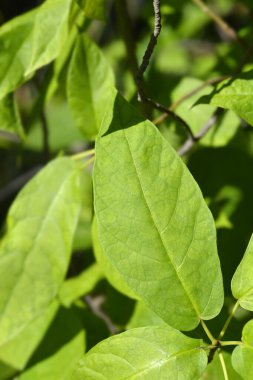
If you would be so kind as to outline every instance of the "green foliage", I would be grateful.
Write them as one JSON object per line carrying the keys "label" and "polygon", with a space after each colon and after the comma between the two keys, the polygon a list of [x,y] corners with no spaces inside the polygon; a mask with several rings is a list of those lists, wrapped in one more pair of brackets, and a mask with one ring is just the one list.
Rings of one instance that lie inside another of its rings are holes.
{"label": "green foliage", "polygon": [[151,326],[131,330],[106,340],[100,343],[91,350],[84,358],[79,361],[76,369],[71,378],[73,380],[88,379],[106,379],[114,380],[118,379],[120,374],[121,378],[128,379],[132,378],[141,379],[152,379],[157,380],[168,379],[168,372],[172,378],[177,378],[179,375],[183,380],[187,379],[191,380],[198,378],[205,368],[207,359],[205,353],[200,349],[195,349],[202,344],[202,341],[189,338],[168,326],[165,327]]}
{"label": "green foliage", "polygon": [[252,127],[252,32],[250,2],[226,0],[203,3],[199,0],[163,1],[161,5],[162,33],[150,40],[150,33],[160,22],[154,16],[152,1],[46,0],[39,3],[31,0],[31,10],[24,9],[24,2],[16,2],[13,15],[8,5],[0,5],[0,320],[0,380],[121,380],[125,379],[240,380],[253,378],[253,340],[252,331],[253,287],[252,186],[253,148]]}
{"label": "green foliage", "polygon": [[248,380],[252,379],[253,373],[253,334],[252,332],[253,322],[251,319],[245,326],[242,333],[242,344],[234,349],[232,356],[232,362],[233,366],[237,372],[241,375],[243,379]]}

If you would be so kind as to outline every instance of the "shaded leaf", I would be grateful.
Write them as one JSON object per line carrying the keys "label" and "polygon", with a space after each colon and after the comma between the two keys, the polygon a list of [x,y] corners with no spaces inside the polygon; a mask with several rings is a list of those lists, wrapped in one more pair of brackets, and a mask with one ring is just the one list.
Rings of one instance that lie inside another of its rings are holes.
{"label": "shaded leaf", "polygon": [[241,74],[233,78],[227,79],[218,84],[216,88],[213,93],[209,95],[199,99],[198,103],[208,103],[212,105],[232,110],[239,116],[245,120],[251,125],[253,125],[253,70]]}
{"label": "shaded leaf", "polygon": [[248,310],[253,311],[253,236],[252,236],[248,245],[245,253],[243,258],[236,271],[232,279],[232,283],[231,284],[233,296],[238,299],[241,306],[242,307]]}
{"label": "shaded leaf", "polygon": [[80,6],[83,10],[85,14],[86,17],[88,18],[100,20],[104,20],[105,16],[105,0],[78,0],[78,2]]}
{"label": "shaded leaf", "polygon": [[59,294],[60,301],[64,306],[68,307],[76,300],[92,291],[95,286],[99,280],[103,278],[101,270],[97,264],[93,264],[79,275],[64,282]]}
{"label": "shaded leaf", "polygon": [[4,133],[1,132],[3,131],[8,133],[6,134],[17,135],[12,137],[13,138],[15,142],[15,137],[17,142],[24,138],[24,133],[20,117],[18,110],[17,105],[13,96],[14,95],[7,95],[7,96],[0,100],[0,138],[5,137]]}
{"label": "shaded leaf", "polygon": [[100,343],[91,350],[81,359],[72,375],[71,380],[94,380],[99,379],[108,380],[131,379],[152,380],[175,379],[179,378],[183,380],[196,380],[206,367],[207,361],[206,353],[200,348],[202,341],[189,338],[180,333],[180,332],[169,327],[151,326],[131,330],[107,339]]}
{"label": "shaded leaf", "polygon": [[46,380],[68,380],[71,373],[79,357],[85,350],[85,333],[79,319],[73,310],[60,309],[60,310],[47,333],[42,343],[31,360],[29,367],[19,378],[21,380]]}
{"label": "shaded leaf", "polygon": [[232,354],[232,364],[235,370],[241,375],[244,380],[252,380],[253,376],[253,319],[244,326],[242,336],[242,340],[243,344],[235,348]]}
{"label": "shaded leaf", "polygon": [[99,239],[105,254],[133,291],[143,299],[146,304],[170,325],[183,330],[190,330],[197,326],[200,318],[211,319],[219,313],[223,303],[223,292],[221,272],[216,245],[216,233],[212,216],[195,181],[186,167],[176,153],[163,138],[151,122],[141,120],[130,105],[119,96],[115,100],[113,118],[108,132],[97,140],[94,180],[95,209],[98,225]]}
{"label": "shaded leaf", "polygon": [[21,191],[10,209],[7,220],[8,231],[1,243],[0,250],[0,286],[1,290],[0,297],[0,344],[3,344],[17,335],[31,322],[44,311],[56,296],[67,271],[71,250],[72,241],[76,226],[80,209],[80,196],[79,169],[76,163],[67,158],[59,158],[49,164],[30,181]]}
{"label": "shaded leaf", "polygon": [[[216,353],[211,363],[209,363],[204,372],[200,378],[200,380],[219,380],[224,378],[224,374],[223,371],[218,354]],[[241,376],[235,372],[235,371],[232,366],[231,359],[231,354],[225,351],[222,352],[226,367],[228,375],[229,380],[242,380]]]}
{"label": "shaded leaf", "polygon": [[18,370],[23,370],[36,348],[42,339],[48,327],[52,321],[59,307],[59,303],[55,299],[42,314],[37,317],[16,336],[5,344],[0,347],[0,360]]}
{"label": "shaded leaf", "polygon": [[110,103],[111,95],[113,91],[114,80],[113,73],[108,63],[100,50],[86,35],[82,34],[77,38],[75,48],[71,60],[68,75],[67,90],[69,106],[77,126],[83,133],[86,138],[94,139],[98,133],[107,108]]}
{"label": "shaded leaf", "polygon": [[39,7],[13,19],[0,28],[0,49],[1,53],[0,60],[0,99],[18,87],[32,75],[34,71],[54,60],[57,56],[67,35],[68,27],[68,17],[71,0],[47,0]]}

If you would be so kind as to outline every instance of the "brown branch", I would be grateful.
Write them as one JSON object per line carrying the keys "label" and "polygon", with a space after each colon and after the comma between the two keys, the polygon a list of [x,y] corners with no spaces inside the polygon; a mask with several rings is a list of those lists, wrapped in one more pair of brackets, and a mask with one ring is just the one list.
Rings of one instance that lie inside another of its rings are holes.
{"label": "brown branch", "polygon": [[[220,76],[222,77],[213,78],[206,81],[201,84],[178,99],[174,102],[168,108],[168,110],[173,111],[181,104],[186,100],[188,99],[209,85],[218,83],[225,79],[229,78],[229,76]],[[153,121],[154,124],[157,125],[161,124],[168,117],[169,113],[169,111],[165,112]]]}
{"label": "brown branch", "polygon": [[161,30],[162,25],[161,24],[160,0],[153,0],[154,13],[155,19],[154,26],[154,30],[151,36],[146,50],[136,76],[136,83],[138,90],[138,100],[143,103],[150,104],[154,108],[167,114],[171,116],[176,120],[181,123],[186,130],[189,134],[190,138],[194,140],[194,137],[190,127],[183,119],[174,113],[174,112],[158,102],[153,100],[146,95],[143,85],[143,76],[148,66],[156,44],[157,44],[157,40]]}
{"label": "brown branch", "polygon": [[182,156],[189,152],[193,147],[197,141],[198,141],[206,135],[208,131],[212,128],[215,123],[217,122],[218,118],[223,111],[222,109],[218,108],[214,113],[213,115],[207,122],[199,132],[195,135],[194,134],[194,139],[190,138],[183,144],[181,148],[179,148],[178,153],[181,157]]}
{"label": "brown branch", "polygon": [[136,78],[136,82],[138,89],[138,97],[139,101],[145,101],[147,97],[146,98],[145,92],[143,88],[143,76],[148,66],[155,47],[156,46],[158,37],[160,33],[162,25],[161,24],[160,2],[160,0],[153,0],[154,14],[155,18],[154,29],[153,33],[152,33],[146,50],[142,59],[142,61],[137,73]]}
{"label": "brown branch", "polygon": [[245,42],[240,38],[235,30],[228,24],[217,14],[211,9],[201,0],[192,0],[196,5],[214,21],[230,39],[235,41],[241,45],[244,49],[246,47]]}

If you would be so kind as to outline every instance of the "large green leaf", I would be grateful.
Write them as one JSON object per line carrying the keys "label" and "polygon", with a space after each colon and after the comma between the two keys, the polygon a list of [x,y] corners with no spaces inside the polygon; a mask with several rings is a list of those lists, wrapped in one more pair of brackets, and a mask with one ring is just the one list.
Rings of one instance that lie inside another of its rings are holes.
{"label": "large green leaf", "polygon": [[105,134],[97,140],[94,179],[95,209],[98,223],[99,239],[105,253],[113,265],[120,273],[129,287],[144,300],[147,305],[169,324],[179,329],[190,330],[197,326],[200,319],[211,319],[219,313],[223,303],[223,292],[222,279],[216,244],[216,234],[213,219],[198,186],[188,170],[176,153],[160,134],[150,121],[142,121],[131,106],[118,95],[114,105],[114,112],[109,129]]}
{"label": "large green leaf", "polygon": [[30,75],[37,69],[47,64],[57,57],[67,35],[68,27],[68,17],[71,0],[47,0],[38,8],[13,19],[0,28],[0,98],[4,97],[5,95],[14,90],[25,81],[28,80]]}
{"label": "large green leaf", "polygon": [[232,292],[234,297],[239,300],[240,305],[245,309],[253,311],[253,236],[252,236],[249,243],[244,256],[235,273],[233,277],[231,287],[232,285]]}
{"label": "large green leaf", "polygon": [[1,345],[13,338],[18,334],[31,322],[44,311],[56,296],[67,271],[71,250],[72,241],[80,210],[80,193],[79,168],[75,162],[68,158],[59,158],[49,164],[28,183],[20,193],[10,209],[7,220],[8,231],[1,244],[0,249],[0,340]]}
{"label": "large green leaf", "polygon": [[0,139],[2,134],[4,138],[4,134],[1,133],[1,131],[7,132],[7,138],[9,134],[14,136],[8,138],[13,139],[15,140],[15,134],[16,136],[16,140],[19,141],[21,137],[22,138],[24,137],[24,133],[21,122],[20,117],[18,110],[17,105],[13,96],[13,95],[8,94],[7,96],[0,100]]}
{"label": "large green leaf", "polygon": [[244,380],[253,380],[253,319],[244,326],[242,336],[242,340],[243,344],[235,348],[232,354],[232,364],[235,370],[241,375]]}
{"label": "large green leaf", "polygon": [[52,321],[59,307],[59,303],[55,300],[48,306],[48,308],[37,317],[16,336],[5,344],[0,347],[0,360],[18,370],[23,370],[36,348],[42,339],[48,327]]}
{"label": "large green leaf", "polygon": [[29,367],[18,379],[22,380],[68,380],[72,371],[80,356],[85,350],[85,332],[79,319],[74,310],[59,309],[60,310],[43,340],[43,341],[31,360]]}
{"label": "large green leaf", "polygon": [[114,80],[113,73],[108,63],[99,49],[86,35],[82,34],[77,38],[75,47],[70,64],[68,75],[67,89],[68,101],[72,114],[76,124],[87,138],[94,139],[98,133],[104,116],[111,98],[110,95],[113,91]]}
{"label": "large green leaf", "polygon": [[151,326],[142,328],[133,329],[105,340],[92,349],[80,360],[76,369],[72,375],[71,380],[125,380],[129,379],[152,380],[178,379],[183,380],[197,380],[205,368],[207,363],[207,357],[205,352],[200,348],[202,341],[186,337],[182,333],[167,326],[162,327],[158,326]]}
{"label": "large green leaf", "polygon": [[198,101],[198,103],[208,103],[212,105],[232,110],[239,116],[245,120],[251,125],[253,125],[253,70],[241,74],[233,78],[227,79],[218,84],[215,90],[211,95],[205,96]]}
{"label": "large green leaf", "polygon": [[114,287],[120,292],[129,297],[134,299],[138,298],[132,290],[128,285],[120,273],[116,270],[111,262],[108,258],[104,253],[99,241],[97,223],[96,218],[94,218],[92,226],[92,234],[93,248],[96,259],[104,274],[107,279],[111,284]]}

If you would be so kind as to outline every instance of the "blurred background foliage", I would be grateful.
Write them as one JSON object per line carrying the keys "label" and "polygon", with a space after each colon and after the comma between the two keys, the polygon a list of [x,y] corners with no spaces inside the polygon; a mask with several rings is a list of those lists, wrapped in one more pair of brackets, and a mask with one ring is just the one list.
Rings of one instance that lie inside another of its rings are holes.
{"label": "blurred background foliage", "polygon": [[[196,134],[212,116],[216,107],[208,105],[194,105],[200,97],[211,92],[214,84],[220,77],[229,76],[242,71],[248,71],[253,68],[253,2],[249,0],[215,0],[207,2],[211,9],[231,26],[239,37],[239,42],[229,37],[193,0],[161,0],[162,28],[155,51],[145,77],[146,90],[151,98],[167,106],[171,106],[191,127]],[[220,329],[221,321],[229,311],[233,302],[230,289],[231,278],[244,253],[253,229],[253,128],[231,111],[223,110],[210,130],[183,158],[200,187],[214,217],[217,228],[218,247],[224,278],[226,301],[222,316],[212,322],[214,328]],[[73,120],[66,99],[66,74],[69,61],[68,56],[60,74],[58,84],[47,82],[54,62],[39,70],[33,78],[16,91],[15,95],[20,115],[19,123],[15,126],[16,134],[1,126],[1,112],[0,117],[0,215],[1,236],[5,230],[5,218],[11,203],[20,189],[50,159],[63,153],[72,154],[93,146],[93,141],[86,141]],[[187,135],[181,124],[168,117],[161,119],[159,112],[140,107],[137,101],[134,75],[143,55],[153,28],[153,9],[151,0],[107,0],[105,6],[105,12],[102,20],[86,20],[83,27],[103,51],[113,69],[118,90],[151,119],[155,121],[162,134],[177,150],[187,139]],[[135,303],[117,291],[105,280],[98,277],[97,284],[85,299],[85,303],[76,302],[74,307],[87,331],[88,348],[112,333],[127,328],[157,323],[157,317],[138,303],[134,312]],[[74,242],[74,251],[69,271],[68,278],[76,277],[94,262],[91,233],[91,223],[93,215],[91,169],[84,173],[86,190],[83,197],[83,208]],[[12,1],[2,0],[0,4],[0,22],[3,23],[43,2],[38,0]],[[249,314],[239,309],[231,329],[231,336],[235,339],[234,333],[249,318]],[[199,86],[203,87],[185,100],[181,99]],[[46,98],[45,91],[50,86],[53,96]],[[41,345],[41,351],[49,338],[46,335]],[[37,350],[28,365],[36,361]],[[121,12],[126,5],[128,12]]]}

